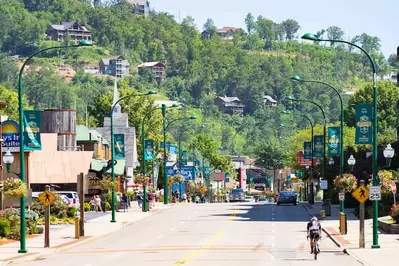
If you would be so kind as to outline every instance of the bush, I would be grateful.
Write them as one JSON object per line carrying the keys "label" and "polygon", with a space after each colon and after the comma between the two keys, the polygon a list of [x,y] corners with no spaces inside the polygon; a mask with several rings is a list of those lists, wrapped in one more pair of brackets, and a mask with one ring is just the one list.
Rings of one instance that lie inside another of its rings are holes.
{"label": "bush", "polygon": [[70,208],[69,206],[67,213],[67,217],[72,218],[76,216],[77,208],[78,207],[72,206]]}
{"label": "bush", "polygon": [[8,237],[8,236],[11,232],[11,222],[9,220],[1,219],[0,222],[0,237]]}
{"label": "bush", "polygon": [[105,209],[107,210],[111,210],[111,204],[108,202],[106,202],[105,205]]}
{"label": "bush", "polygon": [[91,210],[91,206],[90,203],[86,203],[88,202],[84,203],[84,208],[85,212],[87,212]]}
{"label": "bush", "polygon": [[[53,203],[50,208],[50,215],[56,216],[58,218],[63,218],[67,217],[68,206],[64,201],[59,195],[55,194],[56,199]],[[37,199],[33,201],[32,206],[32,210],[39,214],[40,217],[44,217],[45,213],[45,206]]]}
{"label": "bush", "polygon": [[128,190],[127,195],[130,200],[131,201],[132,201],[136,200],[136,196],[134,192],[133,191],[129,191]]}
{"label": "bush", "polygon": [[58,218],[54,216],[50,216],[50,224],[58,224]]}
{"label": "bush", "polygon": [[[10,223],[10,227],[11,231],[9,235],[10,238],[15,239],[20,239],[20,209],[18,209],[10,208],[0,213],[0,219],[4,219],[9,221]],[[37,226],[39,215],[35,212],[31,210],[26,210],[26,221],[27,233],[30,234],[35,234],[37,230]]]}
{"label": "bush", "polygon": [[159,195],[158,201],[161,202],[165,201],[164,200],[164,196],[163,195]]}

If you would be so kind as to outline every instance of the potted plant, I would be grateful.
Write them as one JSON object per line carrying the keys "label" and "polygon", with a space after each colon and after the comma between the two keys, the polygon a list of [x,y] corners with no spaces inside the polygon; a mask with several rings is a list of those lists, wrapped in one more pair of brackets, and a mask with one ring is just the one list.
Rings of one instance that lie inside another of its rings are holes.
{"label": "potted plant", "polygon": [[27,195],[27,188],[25,184],[18,178],[15,178],[11,177],[9,178],[4,180],[3,183],[3,187],[2,189],[4,197],[9,198],[19,198]]}
{"label": "potted plant", "polygon": [[399,222],[399,203],[395,205],[392,205],[390,213],[390,215],[397,225]]}
{"label": "potted plant", "polygon": [[335,189],[341,192],[346,193],[350,192],[355,189],[357,188],[357,180],[355,176],[351,174],[342,174],[342,176],[340,175],[336,176],[333,182],[334,186]]}

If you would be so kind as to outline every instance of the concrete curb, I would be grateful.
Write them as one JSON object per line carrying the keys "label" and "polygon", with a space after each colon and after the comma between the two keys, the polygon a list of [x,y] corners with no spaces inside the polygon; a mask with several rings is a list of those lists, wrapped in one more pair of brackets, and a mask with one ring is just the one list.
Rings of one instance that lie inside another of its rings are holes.
{"label": "concrete curb", "polygon": [[97,236],[87,236],[84,238],[77,240],[73,240],[69,242],[71,243],[66,242],[65,245],[59,248],[52,248],[55,249],[52,253],[34,253],[24,254],[18,255],[13,258],[9,259],[5,261],[0,261],[0,266],[11,265],[9,264],[18,263],[33,261],[38,259],[42,256],[67,250],[80,245],[85,244],[91,241],[97,240],[109,235],[121,229],[132,225],[137,222],[148,218],[154,215],[159,214],[165,211],[176,207],[176,204],[169,204],[170,208],[166,208],[158,209],[154,210],[150,216],[131,222],[127,222],[120,228],[116,230],[103,235]]}

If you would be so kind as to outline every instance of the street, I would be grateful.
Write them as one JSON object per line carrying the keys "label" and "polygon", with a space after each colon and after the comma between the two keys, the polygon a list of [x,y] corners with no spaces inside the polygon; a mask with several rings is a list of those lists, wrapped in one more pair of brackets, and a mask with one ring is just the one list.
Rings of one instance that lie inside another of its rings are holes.
{"label": "street", "polygon": [[177,265],[227,265],[232,266],[249,264],[252,265],[309,265],[317,264],[324,265],[360,265],[357,261],[345,254],[324,234],[321,243],[321,251],[317,263],[313,260],[306,237],[306,224],[311,218],[302,205],[277,206],[273,204],[231,203],[229,204],[180,204],[173,208],[158,213],[113,233],[61,252],[45,255],[33,262],[20,263],[16,265],[80,265],[84,266],[115,265],[140,265],[144,266]]}

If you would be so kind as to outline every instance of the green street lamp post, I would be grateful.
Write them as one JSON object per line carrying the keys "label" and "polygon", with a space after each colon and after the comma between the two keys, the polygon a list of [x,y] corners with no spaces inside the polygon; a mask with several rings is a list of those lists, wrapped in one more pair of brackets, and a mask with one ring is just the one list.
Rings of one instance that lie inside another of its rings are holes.
{"label": "green street lamp post", "polygon": [[[331,42],[344,43],[355,47],[362,51],[368,58],[370,62],[372,67],[373,77],[373,110],[372,114],[373,118],[372,135],[373,142],[372,149],[372,157],[373,179],[373,186],[379,186],[380,182],[378,175],[378,138],[378,103],[377,101],[378,97],[377,82],[376,65],[373,58],[371,56],[366,50],[359,46],[353,43],[347,41],[339,40],[320,39],[313,34],[307,33],[301,37],[302,39],[315,41],[320,42]],[[378,241],[378,201],[374,200],[372,204],[373,208],[373,243],[372,248],[380,248]]]}
{"label": "green street lamp post", "polygon": [[[312,121],[308,116],[301,113],[294,113],[292,114],[297,115],[303,117],[308,120],[311,126],[311,158],[312,156],[311,163],[311,176],[314,174],[312,174],[314,166],[313,163],[313,156],[314,138],[314,125]],[[283,114],[288,114],[290,113],[286,111],[282,111]],[[313,181],[312,183],[312,196],[313,194]],[[307,197],[306,194],[305,192],[305,197]],[[307,184],[306,182],[305,185]],[[306,190],[306,187],[305,188]],[[306,198],[305,199],[306,201]],[[309,199],[308,200],[309,202]]]}
{"label": "green street lamp post", "polygon": [[[326,124],[327,124],[326,120],[326,116],[324,110],[321,105],[311,100],[301,99],[295,99],[294,97],[290,96],[289,96],[285,98],[288,100],[300,102],[307,102],[311,103],[315,105],[321,110],[324,120],[323,136],[324,140],[323,157],[323,177],[325,177],[327,160],[326,157],[326,143],[327,145],[326,136]],[[324,190],[323,193],[323,197],[325,201],[325,199],[326,195]],[[313,154],[312,156],[312,169],[313,167]],[[313,203],[315,199],[311,199]],[[313,189],[311,190],[312,194],[313,194]],[[313,152],[313,148],[312,146],[312,150]],[[312,140],[313,142],[313,137]],[[313,180],[313,175],[312,178]]]}
{"label": "green street lamp post", "polygon": [[[113,115],[115,107],[119,104],[118,103],[126,99],[134,97],[145,96],[156,94],[158,92],[154,91],[151,90],[146,93],[138,94],[133,94],[127,95],[117,100],[112,106],[110,116],[111,141],[111,163],[112,161],[111,168],[111,181],[114,182],[115,180],[115,174],[114,170],[115,160],[114,136],[113,119],[114,115]],[[113,186],[112,191],[112,205],[111,210],[112,208],[112,213],[111,222],[114,223],[116,222],[116,204],[115,193],[115,189]],[[145,211],[146,209],[146,198],[144,198],[143,204]],[[145,190],[146,186],[143,186],[144,192],[145,194]]]}
{"label": "green street lamp post", "polygon": [[[161,110],[163,108],[161,107],[162,108],[157,107],[159,108],[154,108],[147,112],[143,118],[141,125],[142,132],[141,137],[142,135],[142,165],[143,163],[142,171],[144,177],[146,173],[145,152],[145,122],[149,115],[153,112],[157,110]],[[147,198],[147,194],[146,187],[144,187],[143,190],[143,198],[145,199]],[[147,212],[146,200],[144,200],[143,203],[143,208],[144,212]],[[171,108],[175,108],[179,106],[177,104],[173,104],[171,107]]]}
{"label": "green street lamp post", "polygon": [[[19,74],[18,102],[19,110],[19,122],[20,128],[19,132],[20,150],[19,148],[20,156],[20,171],[19,176],[22,182],[25,183],[25,178],[24,141],[24,128],[23,101],[23,90],[22,75],[26,65],[33,57],[42,52],[55,49],[74,48],[88,46],[92,46],[92,43],[86,40],[81,40],[78,44],[53,47],[46,48],[34,53],[26,59],[21,68]],[[17,253],[27,253],[26,244],[26,209],[25,211],[26,203],[26,197],[22,196],[20,199],[20,233],[21,237],[20,242],[20,248]]]}
{"label": "green street lamp post", "polygon": [[164,195],[164,203],[166,206],[169,202],[169,191],[167,174],[166,167],[167,158],[166,149],[166,132],[168,127],[173,123],[177,121],[184,120],[192,119],[196,119],[196,116],[194,116],[179,118],[173,120],[166,124],[167,119],[166,118],[166,105],[162,104],[163,123],[163,127],[164,147]]}
{"label": "green street lamp post", "polygon": [[[344,106],[342,97],[340,93],[336,88],[329,84],[321,81],[313,80],[305,80],[298,76],[293,76],[292,75],[291,80],[300,82],[309,83],[314,83],[321,84],[327,86],[335,91],[339,98],[340,102],[341,113],[340,122],[340,153],[341,151],[340,160],[340,174],[341,178],[344,171]],[[344,213],[344,202],[342,199],[340,202],[340,212]]]}

